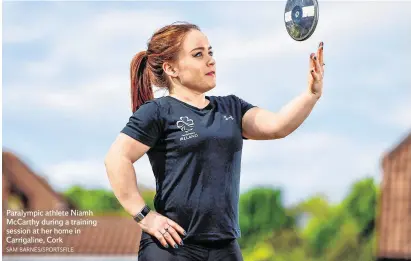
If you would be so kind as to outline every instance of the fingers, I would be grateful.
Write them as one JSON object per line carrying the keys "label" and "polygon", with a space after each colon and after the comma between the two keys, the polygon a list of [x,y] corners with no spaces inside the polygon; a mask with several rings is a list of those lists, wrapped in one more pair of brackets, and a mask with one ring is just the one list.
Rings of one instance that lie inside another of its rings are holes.
{"label": "fingers", "polygon": [[169,248],[169,246],[165,238],[162,233],[158,230],[157,231],[153,231],[155,232],[151,234],[154,235],[165,248]]}
{"label": "fingers", "polygon": [[315,71],[318,73],[321,73],[322,71],[321,65],[320,64],[319,59],[317,55],[312,55],[312,57],[314,64]]}
{"label": "fingers", "polygon": [[[169,246],[173,247],[174,248],[178,248],[178,246],[169,231],[170,231],[170,227],[168,230],[163,228],[154,232],[154,235],[165,248],[169,248]],[[181,240],[177,242],[181,242]]]}
{"label": "fingers", "polygon": [[319,62],[321,77],[325,76],[324,75],[324,67],[325,63],[324,62],[323,51],[323,47],[324,43],[322,42],[320,42],[317,53],[318,58]]}
{"label": "fingers", "polygon": [[319,73],[317,73],[313,68],[311,71],[311,76],[313,77],[314,81],[320,81],[321,77]]}
{"label": "fingers", "polygon": [[178,248],[178,244],[183,246],[183,242],[179,234],[180,233],[186,237],[186,231],[179,225],[175,222],[168,218],[152,210],[140,224],[143,230],[148,232],[151,235],[157,238],[162,245],[166,248],[170,247]]}
{"label": "fingers", "polygon": [[173,227],[169,226],[165,235],[167,240],[170,244],[176,248],[178,248],[179,247],[175,244],[183,245],[183,242],[181,238]]}
{"label": "fingers", "polygon": [[310,56],[309,62],[309,66],[310,70],[315,69],[315,62],[314,58],[315,54],[313,53],[311,53]]}
{"label": "fingers", "polygon": [[176,231],[182,235],[184,235],[185,237],[186,233],[185,230],[179,225],[177,223],[170,219],[167,220],[167,221],[169,225],[173,227]]}
{"label": "fingers", "polygon": [[323,47],[324,43],[320,41],[317,52],[316,54],[312,53],[310,55],[310,67],[311,75],[315,81],[317,81],[321,80],[324,74],[324,60]]}
{"label": "fingers", "polygon": [[324,64],[323,49],[323,47],[324,43],[322,42],[320,42],[318,50],[318,54],[317,57],[318,55],[320,65],[323,66]]}
{"label": "fingers", "polygon": [[178,224],[173,221],[169,219],[165,219],[165,223],[164,221],[159,227],[161,228],[159,228],[154,231],[152,231],[152,235],[154,235],[165,248],[171,247],[178,248],[178,245],[184,246],[183,241],[178,233],[178,230],[184,232],[181,234],[185,235],[185,231]]}
{"label": "fingers", "polygon": [[318,81],[321,79],[321,75],[322,73],[320,67],[319,60],[315,54],[313,52],[310,56],[310,71],[312,78],[313,76],[314,81]]}
{"label": "fingers", "polygon": [[[165,231],[161,232],[163,236],[169,245],[173,247],[174,248],[178,248],[178,246],[172,235],[170,233],[170,228],[166,229],[162,229]],[[177,242],[181,242],[181,238],[180,241]]]}

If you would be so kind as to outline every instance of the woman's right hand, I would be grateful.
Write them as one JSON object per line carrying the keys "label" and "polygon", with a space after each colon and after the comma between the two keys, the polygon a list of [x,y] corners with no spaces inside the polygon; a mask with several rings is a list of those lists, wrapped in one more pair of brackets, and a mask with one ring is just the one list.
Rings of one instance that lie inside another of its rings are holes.
{"label": "woman's right hand", "polygon": [[185,230],[179,225],[175,222],[153,210],[152,210],[138,223],[143,231],[157,238],[164,247],[167,248],[171,245],[175,248],[178,248],[177,244],[184,245],[179,233],[184,236],[186,235]]}

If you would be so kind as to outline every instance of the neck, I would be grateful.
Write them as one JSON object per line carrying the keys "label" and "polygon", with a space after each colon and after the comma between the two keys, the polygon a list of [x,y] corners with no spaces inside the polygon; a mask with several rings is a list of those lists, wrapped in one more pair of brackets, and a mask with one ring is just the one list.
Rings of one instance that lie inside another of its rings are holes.
{"label": "neck", "polygon": [[205,93],[195,91],[183,86],[175,86],[172,90],[169,95],[175,98],[194,106],[199,107],[205,107],[209,102],[205,97]]}

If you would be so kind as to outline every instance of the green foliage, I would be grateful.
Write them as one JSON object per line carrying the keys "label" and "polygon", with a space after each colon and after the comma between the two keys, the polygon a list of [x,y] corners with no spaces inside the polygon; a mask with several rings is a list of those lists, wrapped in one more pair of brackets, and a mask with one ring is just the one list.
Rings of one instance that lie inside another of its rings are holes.
{"label": "green foliage", "polygon": [[[251,190],[241,195],[239,204],[240,218],[240,224],[242,236],[239,240],[245,261],[357,261],[373,261],[377,244],[374,224],[375,217],[379,207],[379,191],[373,179],[367,178],[355,183],[346,197],[340,204],[330,205],[324,197],[316,196],[308,199],[292,207],[286,208],[282,202],[282,194],[280,190],[276,189],[259,187]],[[87,190],[78,186],[74,186],[68,190],[64,194],[74,205],[83,210],[92,210],[99,213],[112,213],[121,214],[125,213],[112,191],[98,190]],[[154,210],[154,203],[155,191],[142,191],[142,196],[147,204]]]}
{"label": "green foliage", "polygon": [[371,221],[374,220],[376,212],[377,204],[377,191],[376,186],[372,178],[368,178],[354,184],[349,195],[347,197],[342,204],[352,218],[354,218],[361,231],[366,228]]}
{"label": "green foliage", "polygon": [[145,190],[147,191],[142,191],[141,194],[145,202],[151,209],[155,209],[154,206],[154,198],[156,193],[154,192],[156,191],[149,190]]}
{"label": "green foliage", "polygon": [[[243,249],[247,253],[245,260],[261,260],[314,261],[370,261],[375,260],[376,240],[374,221],[379,205],[379,192],[373,180],[368,178],[353,184],[351,191],[341,203],[332,206],[323,198],[319,196],[308,199],[294,207],[286,209],[287,216],[291,215],[291,219],[299,220],[303,217],[308,218],[306,225],[301,228],[296,221],[292,227],[281,227],[272,231],[270,236],[259,237],[256,242],[259,247]],[[256,257],[252,254],[256,252]]]}
{"label": "green foliage", "polygon": [[[105,190],[101,189],[95,189],[89,190],[85,189],[80,186],[73,186],[63,193],[63,194],[72,205],[81,210],[91,210],[95,213],[102,214],[109,214],[116,213],[122,215],[127,213],[125,211],[112,191]],[[155,191],[146,190],[141,192],[141,194],[144,200],[150,208],[154,209],[154,201]]]}
{"label": "green foliage", "polygon": [[263,243],[261,244],[260,244],[255,248],[251,251],[243,254],[244,258],[244,261],[271,261],[275,255],[275,253],[273,249],[269,244]]}
{"label": "green foliage", "polygon": [[298,213],[305,213],[310,215],[311,216],[319,218],[327,218],[332,210],[329,205],[327,201],[323,197],[317,196],[315,196],[305,201],[300,203],[296,208],[295,206],[295,211]]}
{"label": "green foliage", "polygon": [[91,210],[96,213],[107,212],[113,212],[121,210],[122,208],[120,204],[117,199],[112,192],[105,190],[101,189],[87,190],[79,186],[74,186],[69,189],[62,194],[75,206],[81,210]]}
{"label": "green foliage", "polygon": [[337,216],[327,220],[321,220],[321,222],[318,222],[316,227],[312,230],[310,236],[307,240],[308,245],[309,249],[309,254],[315,257],[319,257],[319,256],[323,255],[324,251],[328,248],[332,240],[336,235],[339,229],[340,229],[341,221],[338,216]]}
{"label": "green foliage", "polygon": [[260,238],[270,234],[274,231],[279,230],[287,225],[291,225],[292,221],[286,214],[286,211],[282,204],[281,191],[268,188],[256,188],[241,195],[240,202],[240,226],[242,233],[242,237],[239,242],[241,246],[249,245],[252,242],[256,242],[258,237]]}

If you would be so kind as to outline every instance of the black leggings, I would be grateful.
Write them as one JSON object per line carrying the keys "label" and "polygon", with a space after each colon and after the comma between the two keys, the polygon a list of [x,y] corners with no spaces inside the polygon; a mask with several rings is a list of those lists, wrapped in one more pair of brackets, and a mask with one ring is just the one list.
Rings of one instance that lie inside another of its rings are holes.
{"label": "black leggings", "polygon": [[138,257],[138,261],[243,261],[243,259],[239,245],[236,239],[215,242],[211,243],[202,243],[184,242],[183,246],[179,245],[176,249],[172,247],[166,248],[159,243],[157,239],[142,237]]}

